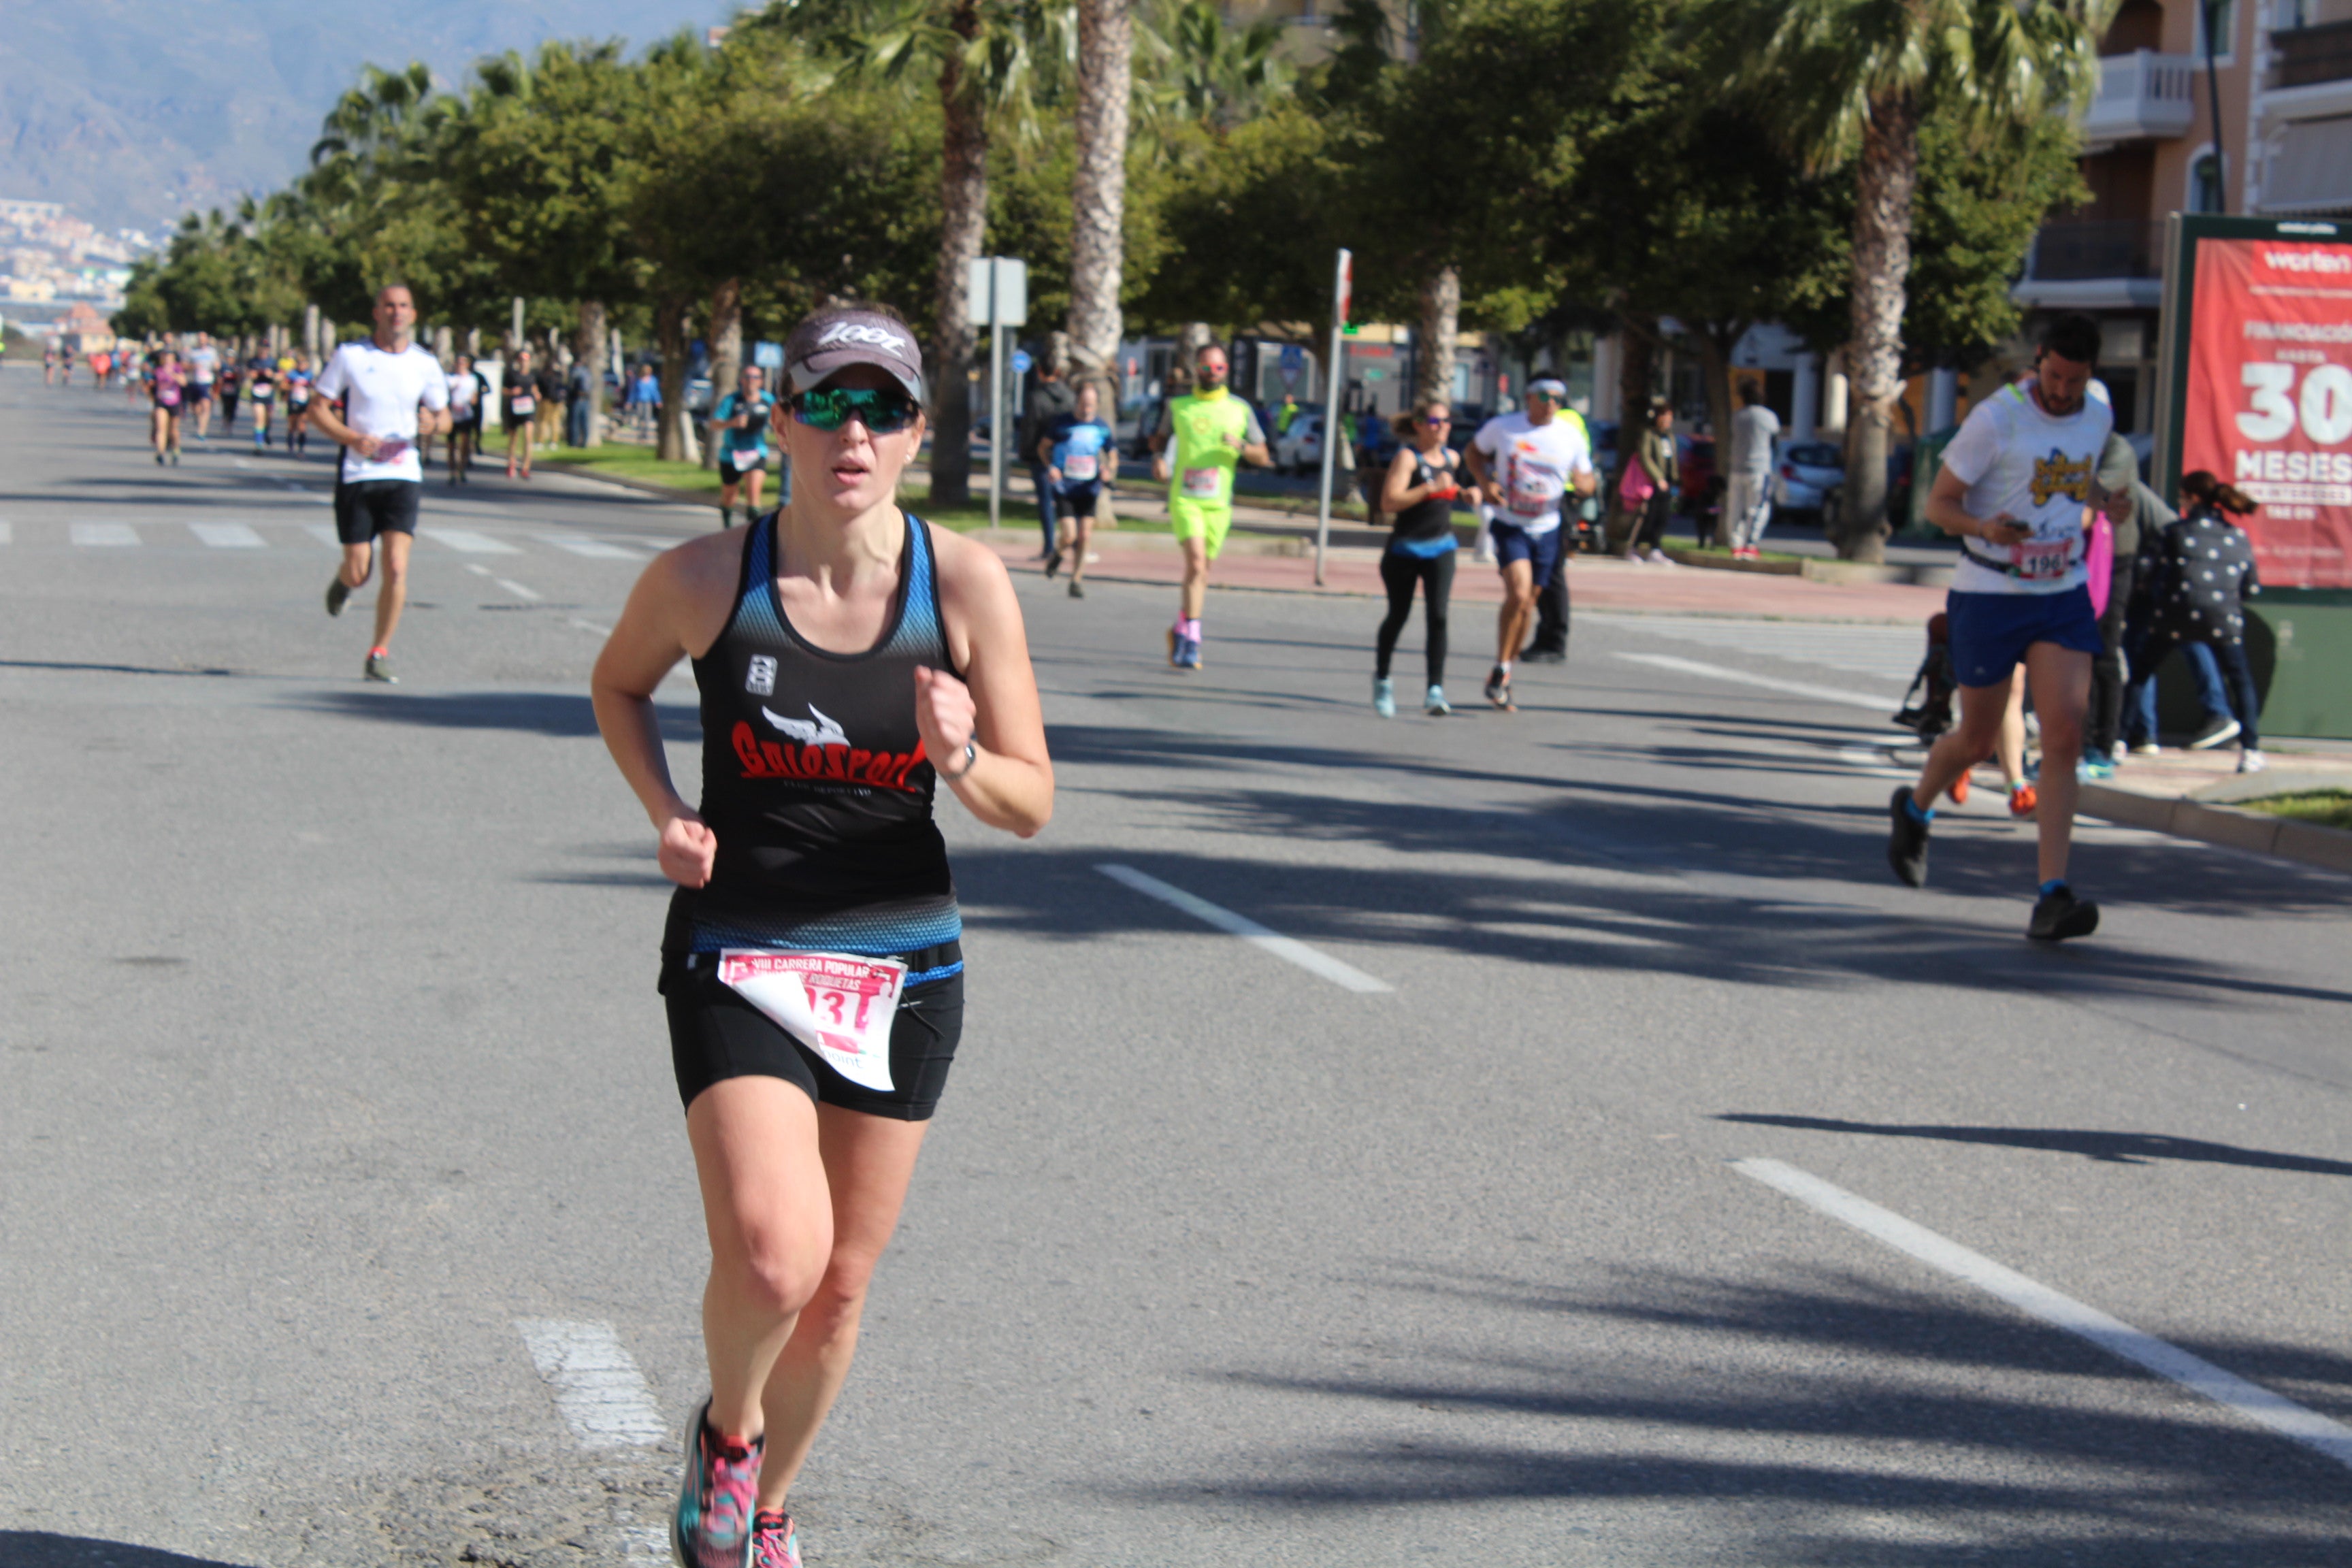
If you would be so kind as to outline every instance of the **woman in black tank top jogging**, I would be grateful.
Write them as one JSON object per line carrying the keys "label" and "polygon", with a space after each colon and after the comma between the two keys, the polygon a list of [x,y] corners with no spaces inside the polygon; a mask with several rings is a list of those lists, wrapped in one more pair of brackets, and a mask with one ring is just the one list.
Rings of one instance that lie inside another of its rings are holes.
{"label": "woman in black tank top jogging", "polygon": [[[891,1233],[961,1030],[963,952],[954,886],[931,806],[940,780],[985,825],[1030,837],[1052,812],[1054,781],[1020,613],[1005,567],[991,551],[899,511],[896,486],[923,434],[921,360],[911,331],[894,313],[832,307],[803,321],[787,342],[783,437],[797,481],[788,505],[741,531],[715,533],[667,552],[647,568],[596,665],[593,690],[600,729],[657,832],[660,869],[677,885],[663,940],[660,988],[714,1256],[701,1310],[712,1393],[694,1419],[671,1542],[682,1568],[798,1568],[787,1494],[847,1373],[868,1281]],[[703,726],[702,805],[689,808],[669,777],[651,695],[680,658],[693,660]]]}
{"label": "woman in black tank top jogging", "polygon": [[1459,542],[1452,521],[1454,498],[1459,493],[1454,453],[1444,444],[1451,424],[1449,405],[1433,399],[1417,409],[1412,421],[1410,443],[1395,453],[1384,481],[1382,507],[1394,517],[1391,540],[1380,561],[1380,572],[1388,595],[1389,610],[1377,633],[1374,707],[1381,718],[1394,717],[1395,706],[1391,664],[1398,638],[1411,614],[1416,585],[1423,596],[1425,622],[1426,712],[1436,717],[1452,713],[1442,687],[1447,649],[1447,613]]}

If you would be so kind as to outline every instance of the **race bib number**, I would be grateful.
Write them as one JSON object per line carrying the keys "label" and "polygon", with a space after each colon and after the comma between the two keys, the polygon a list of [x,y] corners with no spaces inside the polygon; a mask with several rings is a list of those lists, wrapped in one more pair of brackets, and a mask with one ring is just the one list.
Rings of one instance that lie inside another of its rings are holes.
{"label": "race bib number", "polygon": [[1181,477],[1181,495],[1191,499],[1217,500],[1222,494],[1221,477],[1223,470],[1216,466],[1184,468]]}
{"label": "race bib number", "polygon": [[512,401],[511,405],[512,412],[518,416],[528,416],[535,411],[535,398],[530,395],[517,395]]}
{"label": "race bib number", "polygon": [[2053,581],[2065,575],[2072,563],[2074,547],[2072,539],[2052,542],[2036,539],[2015,547],[2016,574],[2026,581]]}
{"label": "race bib number", "polygon": [[251,396],[254,401],[260,403],[271,402],[275,395],[273,389],[267,384],[256,384],[251,391]]}
{"label": "race bib number", "polygon": [[1096,455],[1074,453],[1068,456],[1062,466],[1065,479],[1072,482],[1084,482],[1095,480],[1099,471],[1099,460]]}
{"label": "race bib number", "polygon": [[181,401],[181,395],[177,388],[165,388],[157,392],[157,403],[167,409],[178,406]]}
{"label": "race bib number", "polygon": [[902,963],[835,953],[734,949],[720,952],[719,978],[850,1081],[883,1093],[894,1090],[889,1068],[889,1037],[908,971]]}
{"label": "race bib number", "polygon": [[1565,489],[1562,479],[1551,470],[1515,461],[1506,501],[1511,510],[1525,515],[1540,515],[1554,510]]}
{"label": "race bib number", "polygon": [[411,443],[404,438],[388,437],[379,441],[375,457],[369,460],[378,464],[389,464],[397,462],[410,450]]}

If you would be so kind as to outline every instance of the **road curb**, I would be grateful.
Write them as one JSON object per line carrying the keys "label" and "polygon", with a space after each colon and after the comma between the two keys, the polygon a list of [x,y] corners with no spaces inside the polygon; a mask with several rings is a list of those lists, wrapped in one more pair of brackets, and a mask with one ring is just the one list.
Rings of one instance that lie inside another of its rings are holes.
{"label": "road curb", "polygon": [[2078,811],[2113,822],[2290,860],[2352,875],[2352,833],[2267,814],[2181,797],[2156,796],[2086,781],[2080,785]]}

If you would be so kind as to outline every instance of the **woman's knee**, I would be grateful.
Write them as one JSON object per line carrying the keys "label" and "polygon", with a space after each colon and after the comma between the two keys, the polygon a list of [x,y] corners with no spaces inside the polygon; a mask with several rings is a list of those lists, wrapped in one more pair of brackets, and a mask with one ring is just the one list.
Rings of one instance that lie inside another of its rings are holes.
{"label": "woman's knee", "polygon": [[816,1297],[829,1269],[830,1234],[779,1222],[740,1224],[722,1246],[714,1247],[714,1271],[739,1299],[781,1317],[798,1313]]}

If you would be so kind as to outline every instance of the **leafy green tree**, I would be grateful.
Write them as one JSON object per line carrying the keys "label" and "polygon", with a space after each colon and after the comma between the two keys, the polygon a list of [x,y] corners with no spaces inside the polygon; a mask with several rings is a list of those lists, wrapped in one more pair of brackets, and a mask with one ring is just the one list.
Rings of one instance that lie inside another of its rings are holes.
{"label": "leafy green tree", "polygon": [[2079,102],[2096,80],[2096,41],[2113,14],[2116,0],[1704,0],[1692,16],[1692,37],[1705,40],[1726,79],[1748,100],[1787,149],[1815,172],[1852,166],[1855,189],[1846,353],[1855,399],[1848,437],[1848,522],[1838,547],[1848,559],[1882,560],[1887,531],[1885,471],[1894,405],[1902,387],[1903,339],[1924,124],[1942,107],[1980,135],[2064,112]]}

